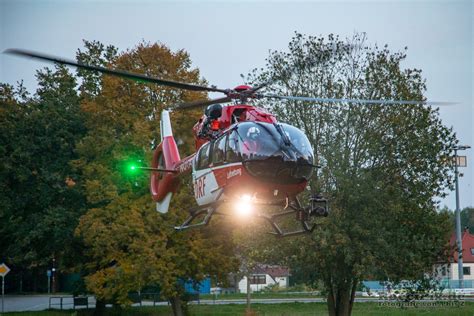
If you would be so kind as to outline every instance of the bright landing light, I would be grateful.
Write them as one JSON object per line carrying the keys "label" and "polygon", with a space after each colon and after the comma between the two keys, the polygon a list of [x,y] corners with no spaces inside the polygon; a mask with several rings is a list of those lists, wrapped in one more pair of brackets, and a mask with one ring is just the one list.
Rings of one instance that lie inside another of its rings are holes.
{"label": "bright landing light", "polygon": [[247,195],[242,195],[235,203],[235,209],[238,215],[242,217],[246,217],[249,216],[252,212],[252,204],[251,202],[252,198],[250,195],[246,194]]}

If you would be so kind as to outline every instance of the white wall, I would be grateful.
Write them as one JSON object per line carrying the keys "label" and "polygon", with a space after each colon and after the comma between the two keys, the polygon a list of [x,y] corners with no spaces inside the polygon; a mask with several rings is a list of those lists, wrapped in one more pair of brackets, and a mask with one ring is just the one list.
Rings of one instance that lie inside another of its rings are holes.
{"label": "white wall", "polygon": [[[266,277],[266,284],[251,284],[250,287],[251,292],[256,292],[260,291],[266,287],[273,284],[278,283],[279,287],[284,288],[288,287],[288,277],[279,277],[275,278],[277,282],[267,274]],[[240,280],[238,284],[238,288],[240,293],[247,293],[247,279],[244,275],[243,279]]]}
{"label": "white wall", "polygon": [[275,278],[278,283],[280,288],[287,288],[289,285],[289,278],[287,277],[277,277]]}
{"label": "white wall", "polygon": [[[464,275],[464,280],[474,280],[474,263],[463,263],[463,267],[470,267],[470,275]],[[450,269],[451,273],[450,275],[450,279],[454,279],[457,280],[458,278],[458,263],[452,263]]]}

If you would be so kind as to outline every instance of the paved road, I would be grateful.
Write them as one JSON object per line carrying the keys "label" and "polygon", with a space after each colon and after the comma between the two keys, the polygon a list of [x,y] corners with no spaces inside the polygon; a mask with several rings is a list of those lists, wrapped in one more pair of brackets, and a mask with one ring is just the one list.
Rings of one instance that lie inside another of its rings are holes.
{"label": "paved road", "polygon": [[[5,296],[5,312],[18,311],[38,311],[48,309],[50,305],[50,296],[44,295],[37,295],[31,296],[23,295],[21,296]],[[325,300],[320,298],[285,298],[283,299],[252,299],[252,303],[271,304],[279,303],[302,302],[306,303],[315,302],[325,302]],[[225,304],[246,304],[246,299],[229,299],[227,300],[200,300],[200,304],[214,304],[218,305]],[[62,300],[62,309],[73,309],[73,301],[71,296],[64,296]],[[59,297],[51,296],[51,308],[61,308],[61,301]],[[93,297],[89,297],[89,307],[95,307],[95,300]],[[160,306],[167,305],[167,302],[156,302],[155,304]],[[141,305],[153,306],[153,302],[145,302]],[[359,301],[368,301],[371,299],[363,299]]]}
{"label": "paved road", "polygon": [[[46,295],[30,295],[13,296],[7,295],[9,296],[5,296],[4,305],[4,312],[19,311],[38,311],[48,309],[50,305],[50,296]],[[73,309],[73,302],[72,297],[68,297],[63,299],[63,309]],[[51,307],[60,309],[60,299],[54,296],[51,296]],[[90,296],[89,301],[95,306],[95,299]]]}
{"label": "paved road", "polygon": [[[44,295],[35,295],[29,296],[25,295],[19,296],[9,296],[5,296],[5,304],[4,308],[5,312],[18,311],[38,311],[48,309],[50,302],[50,296]],[[325,299],[321,298],[298,298],[263,299],[252,299],[252,303],[267,304],[289,303],[296,302],[306,303],[321,302],[325,302]],[[199,304],[214,304],[218,305],[225,304],[246,304],[246,299],[229,299],[227,300],[201,300]],[[73,309],[73,301],[71,296],[64,296],[62,302],[63,304],[62,309]],[[51,298],[51,307],[59,309],[60,307],[60,298],[53,296]],[[378,302],[383,300],[371,298],[365,298],[356,298],[356,302]],[[89,307],[95,307],[95,300],[93,297],[89,297]],[[474,297],[465,297],[464,301],[474,301]],[[143,302],[142,305],[152,306],[153,302]],[[157,302],[156,305],[167,305],[167,302]]]}

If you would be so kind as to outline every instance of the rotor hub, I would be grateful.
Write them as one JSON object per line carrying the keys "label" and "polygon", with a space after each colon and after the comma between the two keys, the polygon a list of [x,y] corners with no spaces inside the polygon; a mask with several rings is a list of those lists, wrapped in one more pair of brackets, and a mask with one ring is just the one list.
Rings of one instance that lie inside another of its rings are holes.
{"label": "rotor hub", "polygon": [[251,90],[252,88],[251,86],[245,85],[240,85],[236,87],[235,86],[234,91],[238,92],[242,92],[247,90]]}

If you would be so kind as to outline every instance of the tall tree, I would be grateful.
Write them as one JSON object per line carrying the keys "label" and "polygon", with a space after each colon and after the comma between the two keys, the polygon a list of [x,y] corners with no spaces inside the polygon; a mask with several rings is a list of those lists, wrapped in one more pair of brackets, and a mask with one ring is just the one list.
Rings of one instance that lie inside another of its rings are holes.
{"label": "tall tree", "polygon": [[[323,165],[313,180],[313,189],[323,192],[329,198],[331,213],[311,236],[283,241],[278,248],[286,251],[284,257],[301,267],[316,272],[326,286],[329,315],[350,315],[356,288],[361,280],[370,277],[393,280],[415,278],[430,269],[431,265],[442,256],[449,239],[450,226],[448,216],[436,212],[434,197],[441,195],[450,178],[449,167],[444,162],[450,154],[449,148],[457,142],[453,131],[443,126],[437,110],[427,106],[367,105],[349,103],[325,104],[296,101],[272,101],[269,106],[281,119],[304,130],[314,147],[316,164]],[[369,46],[365,40],[365,34],[356,34],[351,40],[343,41],[331,34],[327,38],[308,36],[296,33],[289,45],[289,52],[272,52],[268,58],[266,67],[263,71],[254,70],[247,79],[255,85],[273,79],[277,81],[269,88],[274,94],[337,98],[424,100],[425,84],[419,69],[402,69],[405,52],[392,53],[385,47]]]}
{"label": "tall tree", "polygon": [[30,270],[34,274],[39,268],[44,269],[41,274],[55,262],[61,270],[65,259],[71,255],[71,245],[73,241],[73,232],[84,209],[84,200],[80,189],[74,186],[77,176],[69,165],[69,161],[77,158],[75,146],[85,131],[79,105],[79,98],[76,91],[76,79],[64,67],[58,66],[53,70],[47,69],[36,72],[39,87],[34,97],[30,97],[21,85],[15,90],[7,85],[3,85],[0,114],[2,123],[0,133],[0,152],[2,163],[0,179],[2,206],[0,239],[2,247],[1,253],[16,271]]}
{"label": "tall tree", "polygon": [[[93,84],[86,90],[98,92],[89,93],[81,105],[86,114],[89,132],[78,147],[81,157],[74,164],[83,172],[86,179],[84,186],[86,191],[89,210],[81,219],[77,232],[86,245],[86,267],[89,272],[86,281],[88,289],[94,292],[100,301],[110,301],[122,305],[129,304],[128,295],[129,291],[137,291],[147,285],[159,284],[162,295],[170,300],[175,314],[180,315],[184,312],[181,299],[183,289],[181,280],[202,280],[206,274],[224,279],[224,273],[233,269],[237,265],[231,256],[232,245],[228,243],[219,244],[208,231],[193,231],[176,233],[172,227],[182,221],[193,200],[190,179],[183,179],[181,189],[173,198],[169,214],[157,213],[149,195],[148,175],[125,176],[122,168],[126,160],[140,160],[146,165],[152,155],[152,147],[159,138],[159,117],[161,110],[179,102],[206,97],[199,93],[179,90],[125,80],[115,77],[104,76],[99,80],[91,80],[92,84],[101,82],[98,90]],[[173,80],[194,83],[203,83],[197,69],[192,69],[189,55],[183,51],[172,52],[168,47],[160,44],[141,43],[136,47],[121,54],[108,63],[111,67]],[[172,121],[180,152],[183,157],[194,152],[190,129],[199,115],[198,111],[172,112]],[[96,52],[95,56],[103,56],[102,52]]]}
{"label": "tall tree", "polygon": [[472,207],[465,207],[461,212],[461,224],[463,228],[467,228],[471,234],[474,234],[474,208]]}

